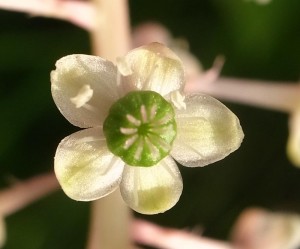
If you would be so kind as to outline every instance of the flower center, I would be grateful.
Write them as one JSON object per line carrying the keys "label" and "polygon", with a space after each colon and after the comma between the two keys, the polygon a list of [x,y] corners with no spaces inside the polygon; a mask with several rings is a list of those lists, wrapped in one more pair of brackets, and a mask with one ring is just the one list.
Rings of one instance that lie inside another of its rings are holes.
{"label": "flower center", "polygon": [[153,166],[169,154],[176,135],[176,129],[175,114],[172,105],[159,94],[152,91],[137,91],[129,93],[111,106],[108,116],[104,122],[103,129],[109,150],[114,154],[120,157],[126,164],[133,166]]}

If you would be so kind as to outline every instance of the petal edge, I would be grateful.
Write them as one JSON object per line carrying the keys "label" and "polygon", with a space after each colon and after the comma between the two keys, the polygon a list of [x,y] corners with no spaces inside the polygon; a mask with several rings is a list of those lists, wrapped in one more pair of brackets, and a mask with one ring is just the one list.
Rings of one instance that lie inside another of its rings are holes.
{"label": "petal edge", "polygon": [[214,98],[203,94],[195,94],[186,96],[186,110],[176,110],[177,136],[174,142],[171,154],[175,159],[184,166],[195,167],[204,166],[220,160],[239,148],[244,136],[243,132],[238,119],[235,114],[230,111],[226,106]]}
{"label": "petal edge", "polygon": [[123,199],[133,210],[143,214],[153,214],[162,213],[173,207],[178,201],[182,192],[183,186],[180,172],[174,160],[170,157],[167,157],[154,166],[148,167],[143,167],[125,166],[120,188]]}
{"label": "petal edge", "polygon": [[123,170],[124,164],[121,160],[108,151],[104,137],[101,128],[91,128],[74,133],[62,140],[57,149],[54,162],[54,167],[56,176],[65,193],[72,199],[80,201],[91,201],[106,196],[117,188],[119,184]]}

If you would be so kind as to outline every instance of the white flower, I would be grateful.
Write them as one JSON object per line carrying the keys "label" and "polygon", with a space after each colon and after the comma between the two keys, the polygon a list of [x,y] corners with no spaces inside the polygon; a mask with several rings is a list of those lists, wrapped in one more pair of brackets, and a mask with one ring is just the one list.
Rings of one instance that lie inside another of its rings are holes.
{"label": "white flower", "polygon": [[57,149],[55,157],[55,173],[65,193],[72,199],[83,201],[95,200],[109,194],[119,186],[123,199],[132,209],[145,214],[154,214],[166,211],[176,204],[182,192],[182,179],[174,159],[184,166],[193,167],[203,166],[220,160],[239,147],[243,138],[243,133],[238,120],[234,114],[216,99],[202,94],[183,96],[181,92],[184,86],[184,74],[181,60],[170,50],[157,42],[132,50],[124,57],[118,59],[117,66],[97,56],[81,55],[69,55],[57,61],[56,70],[51,73],[52,93],[55,102],[61,112],[72,124],[86,129],[75,133],[62,140]]}

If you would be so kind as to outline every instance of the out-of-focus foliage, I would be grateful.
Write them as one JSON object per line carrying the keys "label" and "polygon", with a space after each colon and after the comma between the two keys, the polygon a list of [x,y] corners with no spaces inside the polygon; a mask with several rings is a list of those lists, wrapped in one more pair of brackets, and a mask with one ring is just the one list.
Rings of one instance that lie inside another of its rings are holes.
{"label": "out-of-focus foliage", "polygon": [[[64,22],[30,17],[26,15],[0,11],[0,101],[1,111],[0,134],[0,185],[5,187],[11,178],[23,179],[41,172],[52,170],[54,152],[60,140],[76,130],[62,117],[53,102],[50,91],[49,73],[53,69],[56,60],[65,55],[75,53],[90,53],[88,33]],[[245,207],[253,205],[277,209],[286,209],[300,212],[300,171],[289,163],[284,152],[287,134],[287,115],[255,108],[226,103],[240,119],[245,135],[245,139],[240,149],[224,160],[207,167],[190,170],[181,168],[184,182],[184,191],[180,201],[173,209],[164,214],[149,217],[141,216],[163,225],[178,227],[191,227],[201,224],[205,229],[205,235],[223,239],[227,237],[231,226],[240,211]],[[223,75],[274,80],[290,80],[297,81],[299,77],[300,40],[299,31],[300,15],[300,2],[296,0],[274,0],[268,5],[258,5],[253,2],[241,0],[222,1],[218,0],[193,1],[175,0],[156,1],[140,0],[130,2],[132,25],[151,20],[160,22],[169,28],[175,36],[185,38],[189,41],[191,49],[206,67],[210,66],[216,55],[223,54],[226,58]],[[70,200],[60,191],[7,218],[7,249],[46,249],[83,248],[87,233],[89,204]]]}

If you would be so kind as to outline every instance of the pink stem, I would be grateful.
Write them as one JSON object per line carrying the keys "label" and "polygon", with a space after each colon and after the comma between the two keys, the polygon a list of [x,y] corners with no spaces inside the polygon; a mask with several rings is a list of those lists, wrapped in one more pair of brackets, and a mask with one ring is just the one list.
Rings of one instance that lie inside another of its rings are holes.
{"label": "pink stem", "polygon": [[192,249],[233,249],[230,245],[224,242],[209,239],[201,237],[195,235],[182,230],[178,230],[169,228],[163,228],[145,221],[137,220],[133,223],[132,230],[132,235],[135,240],[139,243],[156,247],[164,249],[181,249],[185,248]]}
{"label": "pink stem", "polygon": [[[87,247],[89,249],[132,249],[133,247],[131,239],[128,230],[132,220],[132,213],[124,202],[118,190],[115,191],[115,192],[92,203],[90,230]],[[118,56],[123,56],[130,49],[130,40],[129,17],[128,13],[127,0],[92,0],[96,9],[97,14],[95,17],[95,28],[91,31],[91,36],[93,51],[94,54],[114,62]]]}
{"label": "pink stem", "polygon": [[34,201],[35,201],[49,193],[58,189],[59,185],[55,176],[54,173],[48,173],[36,176],[35,176],[25,181],[16,183],[13,186],[1,191],[0,192],[0,204],[1,202],[0,210],[0,214],[6,216],[11,214],[21,209],[29,204]]}
{"label": "pink stem", "polygon": [[93,5],[89,2],[84,1],[66,0],[0,0],[0,8],[6,10],[24,12],[34,16],[34,15],[55,18],[66,20],[71,22],[85,29],[89,30],[93,29],[93,19],[95,14]]}
{"label": "pink stem", "polygon": [[272,82],[253,80],[249,80],[233,78],[228,78],[222,77],[211,83],[205,84],[205,82],[201,82],[201,77],[188,82],[185,89],[186,93],[200,92],[207,93],[221,99],[244,104],[286,112],[291,112],[299,104],[300,89],[300,85],[298,84],[286,82],[277,82],[279,83]]}

